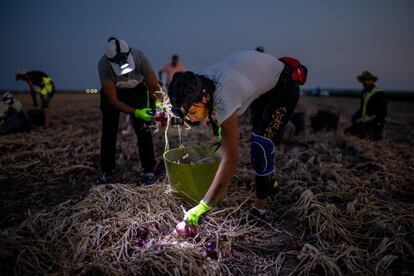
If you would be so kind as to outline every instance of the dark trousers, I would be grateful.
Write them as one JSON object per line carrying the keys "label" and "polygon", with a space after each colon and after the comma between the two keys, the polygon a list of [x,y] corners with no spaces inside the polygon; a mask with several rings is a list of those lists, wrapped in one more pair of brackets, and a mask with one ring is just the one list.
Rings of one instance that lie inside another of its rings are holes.
{"label": "dark trousers", "polygon": [[[299,84],[291,79],[291,70],[286,64],[283,70],[276,85],[273,89],[262,95],[251,104],[251,115],[254,133],[265,137],[272,140],[276,144],[281,138],[283,129],[296,107],[300,95]],[[258,199],[267,199],[273,184],[273,173],[265,176],[256,176],[255,185],[256,195]]]}
{"label": "dark trousers", "polygon": [[[100,162],[101,168],[104,173],[111,174],[115,166],[116,143],[118,131],[119,117],[120,112],[109,105],[103,91],[101,91],[101,102],[100,106],[102,114],[102,125],[101,148],[101,157]],[[133,118],[133,125],[137,138],[138,149],[140,158],[144,172],[153,172],[155,163],[153,143],[151,130],[143,120],[135,118]],[[145,84],[142,83],[131,89],[117,89],[117,96],[119,100],[134,108],[143,108],[148,106],[152,108],[155,108],[153,100],[149,96],[149,92]]]}

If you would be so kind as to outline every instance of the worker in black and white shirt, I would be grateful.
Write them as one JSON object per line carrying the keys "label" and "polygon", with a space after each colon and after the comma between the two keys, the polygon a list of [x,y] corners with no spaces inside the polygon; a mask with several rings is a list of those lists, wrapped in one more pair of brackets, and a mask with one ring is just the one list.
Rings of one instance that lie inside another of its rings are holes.
{"label": "worker in black and white shirt", "polygon": [[101,93],[102,128],[101,149],[101,168],[103,172],[103,180],[106,182],[113,182],[113,172],[115,165],[116,144],[120,111],[133,117],[133,126],[137,137],[139,154],[143,171],[141,179],[144,184],[153,184],[156,180],[154,174],[154,169],[155,163],[152,134],[148,125],[153,119],[153,111],[155,107],[155,91],[159,90],[158,81],[154,72],[146,56],[138,49],[130,48],[124,40],[111,37],[108,41],[106,49],[106,53],[100,60],[98,66],[100,81],[102,86]]}

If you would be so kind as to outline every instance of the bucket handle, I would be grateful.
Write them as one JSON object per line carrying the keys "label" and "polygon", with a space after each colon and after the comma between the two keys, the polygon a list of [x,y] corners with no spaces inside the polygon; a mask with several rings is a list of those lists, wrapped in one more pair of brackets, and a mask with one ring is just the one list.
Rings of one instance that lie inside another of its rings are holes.
{"label": "bucket handle", "polygon": [[210,147],[213,148],[213,152],[212,152],[213,154],[217,152],[216,151],[221,147],[221,141],[217,142],[211,145]]}

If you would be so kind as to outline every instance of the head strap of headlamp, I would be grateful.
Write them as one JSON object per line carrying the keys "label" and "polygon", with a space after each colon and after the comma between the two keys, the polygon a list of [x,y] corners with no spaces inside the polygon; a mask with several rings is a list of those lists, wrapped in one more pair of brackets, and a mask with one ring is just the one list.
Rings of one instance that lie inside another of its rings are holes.
{"label": "head strap of headlamp", "polygon": [[108,40],[108,43],[113,40],[115,41],[116,49],[116,54],[114,57],[110,58],[107,57],[108,60],[112,62],[116,63],[120,65],[127,63],[128,56],[130,53],[130,49],[128,49],[128,52],[124,53],[122,53],[120,47],[120,43],[118,39],[114,37],[110,37]]}

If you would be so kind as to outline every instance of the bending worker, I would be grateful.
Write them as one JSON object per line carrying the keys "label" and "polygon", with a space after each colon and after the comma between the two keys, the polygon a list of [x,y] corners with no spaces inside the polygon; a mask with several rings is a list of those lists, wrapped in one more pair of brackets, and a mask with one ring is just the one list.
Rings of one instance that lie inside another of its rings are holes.
{"label": "bending worker", "polygon": [[191,121],[200,121],[209,118],[213,125],[214,134],[220,133],[222,138],[222,158],[218,169],[208,191],[198,205],[186,212],[184,219],[188,224],[198,224],[200,216],[210,210],[229,183],[235,172],[238,161],[239,126],[238,117],[251,107],[253,129],[250,153],[252,166],[256,174],[255,185],[256,199],[247,220],[255,224],[262,224],[265,219],[265,213],[267,197],[273,186],[273,175],[276,168],[273,158],[276,147],[274,143],[296,107],[299,97],[299,84],[304,84],[308,70],[296,60],[292,58],[283,58],[279,60],[270,55],[254,51],[241,51],[230,56],[206,69],[199,75],[189,72],[175,74],[168,91],[173,111],[177,116],[186,117]]}
{"label": "bending worker", "polygon": [[27,72],[23,69],[19,69],[16,73],[16,81],[21,80],[26,81],[30,89],[30,93],[32,98],[34,107],[37,107],[37,102],[36,91],[35,87],[38,87],[38,89],[41,101],[41,107],[44,117],[44,126],[46,129],[49,125],[50,116],[49,118],[49,108],[50,102],[55,92],[55,87],[51,77],[41,71],[31,71]]}
{"label": "bending worker", "polygon": [[6,91],[3,95],[0,102],[0,108],[1,106],[0,113],[0,118],[5,119],[6,119],[12,115],[19,112],[23,110],[23,106],[20,100],[16,98],[11,94],[13,93]]}
{"label": "bending worker", "polygon": [[100,60],[98,66],[99,75],[102,87],[101,92],[101,101],[100,106],[102,113],[101,164],[101,168],[103,172],[103,180],[108,183],[113,181],[112,175],[115,163],[116,144],[120,112],[131,115],[133,119],[133,127],[137,137],[139,154],[143,170],[141,177],[141,181],[145,184],[153,184],[155,181],[154,171],[155,162],[152,135],[148,126],[153,119],[153,111],[155,107],[155,91],[159,90],[157,78],[146,56],[139,49],[129,48],[124,40],[111,37],[108,41],[106,49],[106,53]]}
{"label": "bending worker", "polygon": [[361,100],[359,110],[352,116],[352,124],[349,128],[345,130],[345,134],[353,135],[362,138],[366,138],[376,140],[382,139],[385,120],[387,113],[387,100],[383,89],[374,84],[379,79],[368,71],[365,71],[357,77],[358,81],[362,83],[363,87],[361,94]]}

